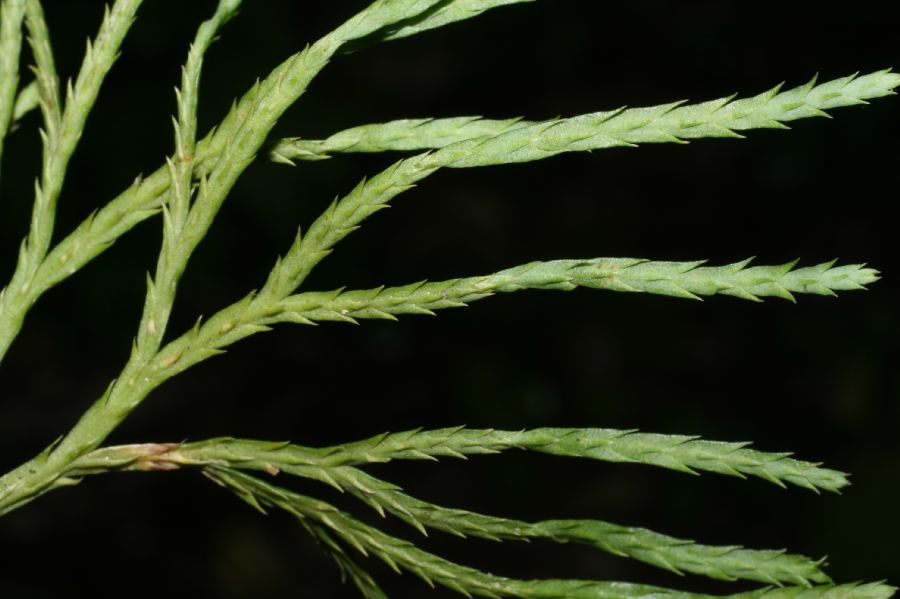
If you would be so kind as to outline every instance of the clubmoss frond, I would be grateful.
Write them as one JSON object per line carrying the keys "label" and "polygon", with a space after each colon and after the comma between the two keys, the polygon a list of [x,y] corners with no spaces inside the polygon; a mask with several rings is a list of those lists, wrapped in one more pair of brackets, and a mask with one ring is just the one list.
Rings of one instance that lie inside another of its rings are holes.
{"label": "clubmoss frond", "polygon": [[414,430],[390,434],[382,434],[365,440],[323,448],[312,448],[281,442],[220,438],[184,444],[155,444],[104,448],[85,455],[73,464],[68,476],[76,476],[114,469],[152,469],[164,462],[172,466],[218,464],[269,471],[273,467],[283,470],[296,466],[322,470],[398,460],[431,460],[443,457],[465,458],[470,455],[488,455],[515,449],[618,463],[633,463],[661,467],[691,474],[703,471],[738,477],[755,476],[782,486],[788,483],[812,490],[838,491],[849,484],[845,474],[813,463],[795,459],[785,452],[764,452],[748,448],[749,443],[710,441],[693,436],[646,433],[629,430],[586,428],[541,428],[519,431],[453,427],[433,430]]}
{"label": "clubmoss frond", "polygon": [[[415,283],[407,286],[356,291],[306,292],[278,299],[307,275],[312,266],[329,253],[316,242],[317,231],[311,231],[306,237],[298,240],[284,259],[277,263],[261,293],[248,296],[215,314],[196,331],[180,336],[164,348],[150,367],[154,377],[168,378],[213,355],[233,343],[257,332],[269,330],[270,325],[284,322],[312,324],[319,320],[355,323],[357,318],[392,319],[404,314],[428,314],[438,309],[461,307],[494,294],[530,289],[570,290],[580,286],[618,291],[641,292],[696,299],[698,295],[722,294],[754,300],[762,296],[774,296],[793,300],[793,293],[834,294],[834,290],[860,289],[877,278],[876,271],[857,265],[834,267],[828,264],[792,270],[793,265],[747,267],[748,261],[720,267],[701,267],[702,262],[650,262],[634,259],[567,260],[531,263],[486,276],[431,283]],[[339,202],[317,221],[325,232],[318,243],[327,243],[348,230],[331,226],[341,206]],[[377,210],[376,206],[363,206],[356,209],[361,212]],[[177,365],[169,361],[168,355],[179,355]]]}
{"label": "clubmoss frond", "polygon": [[868,100],[890,95],[900,84],[900,75],[889,70],[881,70],[862,76],[852,75],[817,85],[807,84],[780,93],[778,87],[750,98],[735,100],[727,97],[697,104],[684,105],[678,102],[651,107],[615,110],[546,121],[491,120],[474,117],[399,120],[385,123],[359,126],[339,132],[324,140],[287,139],[276,142],[269,155],[278,162],[322,159],[333,153],[353,152],[416,151],[445,148],[457,143],[468,142],[457,161],[443,164],[452,168],[480,166],[537,160],[564,152],[587,151],[652,143],[668,143],[705,138],[741,137],[738,132],[769,128],[784,128],[783,123],[800,119],[826,115],[824,111],[842,107],[863,104]]}
{"label": "clubmoss frond", "polygon": [[531,289],[552,290],[570,290],[580,287],[618,291],[650,293],[698,300],[700,295],[722,294],[755,301],[767,295],[794,301],[794,293],[834,295],[836,290],[861,289],[878,279],[877,271],[859,265],[835,266],[829,263],[793,270],[794,262],[778,266],[748,266],[749,260],[719,267],[700,266],[701,262],[657,262],[634,259],[599,258],[586,260],[564,260],[532,263],[484,276],[429,283],[421,282],[399,287],[346,291],[301,293],[289,297],[280,304],[282,314],[272,318],[290,321],[344,321],[369,318],[389,319],[406,314],[428,314],[439,309],[460,307],[495,294]]}
{"label": "clubmoss frond", "polygon": [[[335,536],[364,555],[372,555],[381,559],[398,572],[405,570],[413,573],[432,585],[439,584],[464,594],[488,597],[506,597],[576,599],[615,599],[633,598],[712,599],[708,596],[628,583],[581,580],[517,580],[494,575],[454,563],[419,549],[414,544],[386,534],[357,520],[327,503],[277,487],[254,477],[225,468],[210,467],[204,472],[213,480],[244,498],[252,497],[254,502],[282,509],[304,521],[310,520],[329,529]],[[735,599],[842,598],[862,599],[872,597],[889,598],[894,589],[878,583],[866,585],[833,585],[766,588],[727,597]]]}

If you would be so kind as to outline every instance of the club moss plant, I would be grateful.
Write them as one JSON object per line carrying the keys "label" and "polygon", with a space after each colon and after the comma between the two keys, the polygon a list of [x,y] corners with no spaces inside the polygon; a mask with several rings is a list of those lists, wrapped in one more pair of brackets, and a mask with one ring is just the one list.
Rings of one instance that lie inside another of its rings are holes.
{"label": "club moss plant", "polygon": [[[199,26],[182,71],[174,120],[174,148],[164,164],[97,209],[73,230],[60,236],[54,229],[57,202],[88,117],[142,1],[115,0],[87,48],[77,77],[62,90],[40,0],[1,0],[0,5],[0,144],[26,113],[38,108],[42,115],[43,160],[34,191],[32,218],[11,278],[0,294],[0,362],[21,330],[31,307],[51,288],[71,276],[142,221],[157,223],[163,235],[155,271],[147,276],[146,298],[132,347],[117,376],[74,425],[37,456],[0,477],[0,517],[58,488],[74,485],[86,477],[117,471],[195,470],[260,510],[285,510],[332,555],[345,575],[368,598],[386,597],[365,566],[371,557],[468,596],[546,598],[699,597],[703,595],[620,581],[512,579],[444,559],[320,499],[296,493],[280,483],[291,476],[321,481],[425,533],[433,529],[469,537],[582,544],[678,573],[758,583],[757,589],[733,594],[742,598],[888,598],[894,591],[887,584],[833,582],[823,570],[823,561],[777,550],[705,545],[648,530],[596,520],[550,520],[528,522],[455,509],[420,500],[366,471],[366,464],[491,454],[514,450],[761,479],[780,485],[835,492],[847,485],[846,474],[778,452],[764,452],[736,443],[625,430],[543,428],[520,431],[453,428],[385,434],[332,447],[314,448],[283,442],[229,438],[107,446],[104,441],[161,384],[245,338],[279,325],[406,318],[462,306],[500,294],[530,289],[571,291],[577,287],[693,299],[720,294],[754,302],[773,297],[794,301],[802,294],[831,295],[858,290],[878,280],[878,272],[861,264],[757,265],[747,259],[724,265],[631,258],[579,258],[527,263],[489,274],[361,289],[307,289],[306,279],[346,236],[394,199],[436,171],[536,161],[562,153],[712,138],[740,138],[753,129],[786,128],[786,123],[891,95],[900,76],[887,70],[768,91],[754,96],[611,110],[541,121],[469,117],[409,119],[357,126],[322,139],[272,139],[271,132],[285,111],[299,100],[318,73],[340,52],[414,35],[525,0],[377,0],[319,40],[286,59],[238,99],[219,125],[200,138],[197,123],[198,89],[205,52],[240,7],[240,0],[220,0],[214,14]],[[170,331],[168,325],[182,274],[205,236],[241,174],[257,160],[314,161],[350,152],[404,152],[408,155],[339,196],[318,218],[304,227],[255,288],[184,332]],[[20,74],[24,43],[30,45],[34,77],[27,82]]]}

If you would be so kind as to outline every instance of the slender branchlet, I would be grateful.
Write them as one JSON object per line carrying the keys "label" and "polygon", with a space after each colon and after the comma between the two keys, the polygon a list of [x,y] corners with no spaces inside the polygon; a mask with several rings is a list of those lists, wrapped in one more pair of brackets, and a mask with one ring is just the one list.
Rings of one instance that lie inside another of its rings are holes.
{"label": "slender branchlet", "polygon": [[22,44],[22,23],[24,18],[26,0],[3,0],[0,4],[0,159],[2,159],[4,142],[6,136],[13,122],[15,111],[19,79],[19,67]]}
{"label": "slender branchlet", "polygon": [[64,475],[73,478],[115,470],[166,470],[186,466],[222,465],[273,472],[301,468],[296,473],[335,484],[326,473],[336,468],[402,460],[435,460],[441,457],[465,458],[472,455],[490,455],[515,449],[568,457],[640,464],[670,469],[690,474],[710,472],[743,478],[752,475],[782,487],[791,484],[818,492],[822,490],[836,492],[849,484],[845,474],[814,463],[798,460],[783,452],[764,452],[748,448],[748,443],[710,441],[693,436],[656,434],[614,429],[560,429],[542,428],[523,431],[484,430],[454,427],[426,431],[418,430],[379,435],[362,441],[324,448],[311,448],[287,443],[227,438],[219,438],[189,443],[145,444],[106,447],[92,451],[71,464]]}
{"label": "slender branchlet", "polygon": [[719,267],[701,266],[702,262],[656,262],[634,259],[599,258],[586,260],[564,260],[531,263],[490,275],[430,283],[420,282],[400,287],[363,290],[302,293],[290,296],[280,304],[281,313],[274,318],[295,322],[335,321],[354,322],[359,318],[394,319],[401,314],[433,314],[433,310],[464,306],[471,302],[500,293],[519,291],[525,289],[570,290],[580,287],[629,292],[641,292],[698,300],[700,295],[722,294],[759,302],[761,296],[772,296],[794,301],[794,293],[835,295],[835,291],[860,289],[878,279],[877,272],[859,265],[835,266],[831,263],[796,269],[793,262],[784,265],[747,267],[749,260]]}
{"label": "slender branchlet", "polygon": [[[281,443],[227,439],[217,439],[177,446],[177,451],[165,453],[164,459],[186,463],[226,462],[235,463],[254,461],[259,464],[274,464],[281,468],[291,465],[325,468],[383,463],[399,459],[431,459],[491,454],[514,449],[533,451],[561,456],[650,465],[692,474],[703,471],[738,477],[754,476],[783,487],[789,483],[816,492],[823,490],[836,492],[849,484],[843,473],[790,457],[789,453],[763,452],[748,448],[748,443],[708,441],[694,436],[657,434],[611,429],[542,428],[523,431],[484,430],[456,427],[424,431],[416,430],[376,436],[366,440],[333,447],[316,449]],[[88,459],[86,463],[101,465],[105,463],[127,465],[143,456],[139,445],[132,449],[127,446],[121,450],[112,449]],[[152,458],[158,461],[164,460],[153,453]]]}
{"label": "slender branchlet", "polygon": [[[285,275],[271,277],[260,295],[251,294],[219,312],[167,344],[147,370],[148,376],[161,382],[204,360],[219,354],[228,346],[251,335],[269,330],[271,325],[281,322],[312,324],[318,321],[338,321],[354,323],[359,319],[392,319],[404,314],[432,314],[434,310],[459,307],[494,294],[530,289],[570,290],[580,286],[618,291],[641,292],[695,299],[700,295],[720,294],[755,300],[762,296],[773,296],[793,300],[795,293],[834,295],[835,291],[860,289],[878,279],[877,272],[859,265],[834,266],[830,263],[792,270],[794,263],[777,266],[747,267],[748,261],[717,267],[703,267],[701,262],[656,262],[633,259],[564,260],[528,264],[491,275],[431,283],[420,282],[405,286],[354,291],[306,292],[288,296],[280,300],[270,292],[285,280]],[[275,274],[289,264],[286,260],[276,265]]]}
{"label": "slender branchlet", "polygon": [[162,243],[154,278],[148,277],[145,304],[135,343],[133,357],[125,371],[138,369],[157,352],[164,336],[175,298],[178,283],[187,265],[192,248],[186,247],[184,230],[191,206],[193,175],[195,162],[198,96],[203,57],[219,30],[238,11],[241,0],[220,0],[213,16],[199,27],[182,72],[181,88],[176,90],[178,117],[174,120],[175,146],[174,159],[167,162],[170,184],[168,200],[163,206],[163,230]]}
{"label": "slender branchlet", "polygon": [[[339,132],[323,140],[286,139],[277,141],[269,152],[272,160],[292,164],[294,160],[320,160],[334,153],[355,152],[416,151],[441,148],[469,140],[478,148],[471,160],[461,160],[447,166],[460,167],[493,164],[492,154],[502,156],[501,162],[534,160],[563,152],[592,150],[652,143],[677,143],[700,138],[736,138],[743,131],[768,128],[785,129],[784,123],[800,119],[827,115],[825,111],[841,107],[863,104],[867,100],[890,95],[900,84],[900,76],[888,69],[861,76],[853,75],[817,85],[815,79],[804,85],[785,91],[779,86],[754,97],[738,100],[728,97],[697,104],[671,103],[653,107],[616,110],[537,122],[517,119],[491,120],[478,117],[460,117],[441,119],[410,119],[356,127]],[[483,147],[475,139],[494,138],[484,144],[494,149]]]}
{"label": "slender branchlet", "polygon": [[[129,463],[128,468],[169,468],[187,464],[223,466],[233,469],[283,473],[319,480],[354,495],[384,516],[387,512],[405,521],[427,536],[427,529],[440,530],[461,537],[476,537],[496,541],[544,539],[561,543],[573,542],[587,544],[615,555],[636,559],[680,575],[690,573],[728,581],[741,579],[777,585],[789,584],[807,586],[813,583],[831,583],[830,578],[819,568],[823,561],[787,553],[782,550],[752,550],[737,546],[710,546],[672,537],[641,528],[624,526],[597,520],[550,520],[532,523],[444,507],[412,497],[395,485],[378,479],[356,468],[348,466],[327,467],[300,465],[267,459],[252,450],[239,457],[234,452],[227,456],[193,456],[191,448],[174,446],[169,462],[161,455],[148,455],[145,463],[139,458]],[[103,465],[102,449],[95,461]],[[115,458],[111,451],[105,459]]]}

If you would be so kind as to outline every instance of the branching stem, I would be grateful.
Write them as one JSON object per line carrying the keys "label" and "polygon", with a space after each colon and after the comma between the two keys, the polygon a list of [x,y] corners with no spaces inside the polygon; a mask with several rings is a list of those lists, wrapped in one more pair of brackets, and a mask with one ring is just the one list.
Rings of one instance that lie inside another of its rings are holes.
{"label": "branching stem", "polygon": [[[41,172],[36,182],[30,224],[10,283],[0,291],[0,362],[18,333],[29,310],[45,291],[73,274],[139,222],[162,213],[162,241],[130,355],[119,374],[67,433],[31,460],[0,477],[0,517],[55,489],[78,483],[83,477],[118,470],[152,471],[194,467],[256,508],[275,507],[291,514],[332,553],[339,566],[368,599],[386,599],[376,582],[351,556],[353,550],[467,595],[537,599],[713,599],[709,596],[633,584],[586,580],[521,580],[497,576],[449,561],[360,521],[334,506],[271,484],[261,473],[311,478],[353,495],[383,515],[392,514],[425,533],[430,529],[500,541],[538,539],[586,544],[681,574],[692,573],[723,580],[749,580],[776,585],[728,597],[732,599],[887,599],[895,590],[883,584],[833,585],[817,560],[780,551],[705,545],[643,529],[587,519],[527,522],[441,506],[417,498],[361,469],[369,463],[489,454],[514,449],[571,457],[649,465],[694,474],[709,472],[836,493],[848,484],[846,474],[781,453],[758,452],[746,443],[715,442],[691,436],[642,433],[633,430],[549,428],[515,431],[457,428],[405,431],[326,448],[229,438],[196,442],[102,446],[107,437],[161,384],[242,339],[280,323],[312,324],[432,313],[499,294],[527,290],[572,290],[579,287],[695,299],[722,294],[748,300],[860,290],[880,277],[864,264],[750,265],[750,259],[722,266],[628,258],[597,258],[531,262],[486,275],[359,290],[310,291],[301,288],[312,271],[350,233],[399,195],[440,169],[476,167],[534,161],[564,153],[709,138],[733,138],[753,129],[786,128],[786,123],[895,93],[900,75],[886,70],[783,90],[779,86],[755,97],[621,109],[537,122],[470,117],[400,120],[354,127],[320,140],[286,139],[265,145],[274,127],[335,55],[374,43],[404,37],[476,16],[487,10],[531,0],[375,0],[330,33],[286,59],[242,96],[215,129],[198,141],[198,94],[204,54],[242,0],[219,0],[214,16],[200,25],[183,68],[174,121],[175,149],[165,166],[134,184],[91,216],[53,247],[56,210],[69,166],[103,82],[115,62],[142,0],[117,0],[106,11],[94,42],[88,41],[80,71],[62,94],[41,0],[0,0],[0,161],[6,136],[26,113],[39,106],[43,119]],[[318,160],[349,152],[415,151],[334,201],[276,262],[260,288],[165,343],[180,280],[237,181],[265,146],[274,161]],[[19,88],[23,22],[34,59],[35,80]]]}

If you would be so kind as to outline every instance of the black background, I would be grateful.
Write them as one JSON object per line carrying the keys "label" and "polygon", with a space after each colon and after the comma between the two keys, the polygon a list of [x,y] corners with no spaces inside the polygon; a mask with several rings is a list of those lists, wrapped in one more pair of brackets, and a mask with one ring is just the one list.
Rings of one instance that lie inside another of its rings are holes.
{"label": "black background", "polygon": [[[373,470],[421,497],[464,508],[525,519],[592,516],[713,543],[738,543],[828,556],[836,580],[899,580],[900,371],[895,363],[899,325],[895,207],[900,158],[900,103],[886,98],[868,107],[836,110],[834,120],[799,121],[792,132],[761,130],[745,141],[719,140],[562,156],[542,163],[437,173],[365,223],[310,278],[307,288],[364,287],[484,273],[536,259],[619,256],[730,262],[755,254],[761,262],[866,261],[886,273],[870,292],[755,304],[724,297],[699,302],[578,290],[570,293],[528,292],[486,300],[466,309],[359,326],[284,327],[246,341],[162,387],[113,436],[109,442],[173,441],[228,435],[329,445],[389,430],[467,424],[474,427],[600,426],[753,441],[764,450],[789,450],[853,474],[853,485],[840,497],[748,481],[521,454],[457,462],[394,464]],[[539,118],[764,90],[783,80],[796,86],[819,71],[823,80],[900,64],[896,4],[888,3],[591,2],[574,0],[515,6],[417,37],[372,47],[334,60],[274,132],[313,138],[359,124],[404,117],[469,115]],[[54,493],[0,520],[0,597],[214,596],[221,597],[354,597],[329,558],[284,514],[261,517],[193,472],[99,477]],[[38,303],[0,370],[0,468],[7,469],[32,456],[73,423],[124,363],[140,311],[145,271],[153,268],[160,222],[152,218]],[[196,24],[212,12],[213,2],[147,1],[97,104],[60,200],[59,233],[64,233],[143,172],[155,171],[172,146],[173,87]],[[186,274],[172,326],[176,333],[260,285],[274,258],[334,198],[397,157],[346,155],[292,169],[259,161],[243,176]],[[249,2],[208,55],[202,91],[202,131],[222,117],[233,99],[291,53],[338,25],[365,3]],[[454,559],[510,576],[624,579],[723,593],[744,587],[677,577],[583,547],[460,541],[436,532],[421,543]],[[39,168],[38,116],[32,113],[6,143],[0,206],[0,268],[7,277],[27,224],[33,180]],[[102,2],[56,0],[45,3],[61,74],[72,75],[102,13]],[[453,596],[364,559],[392,597]],[[298,484],[375,522],[374,513],[313,484]],[[383,526],[410,539],[418,534],[391,520]]]}

